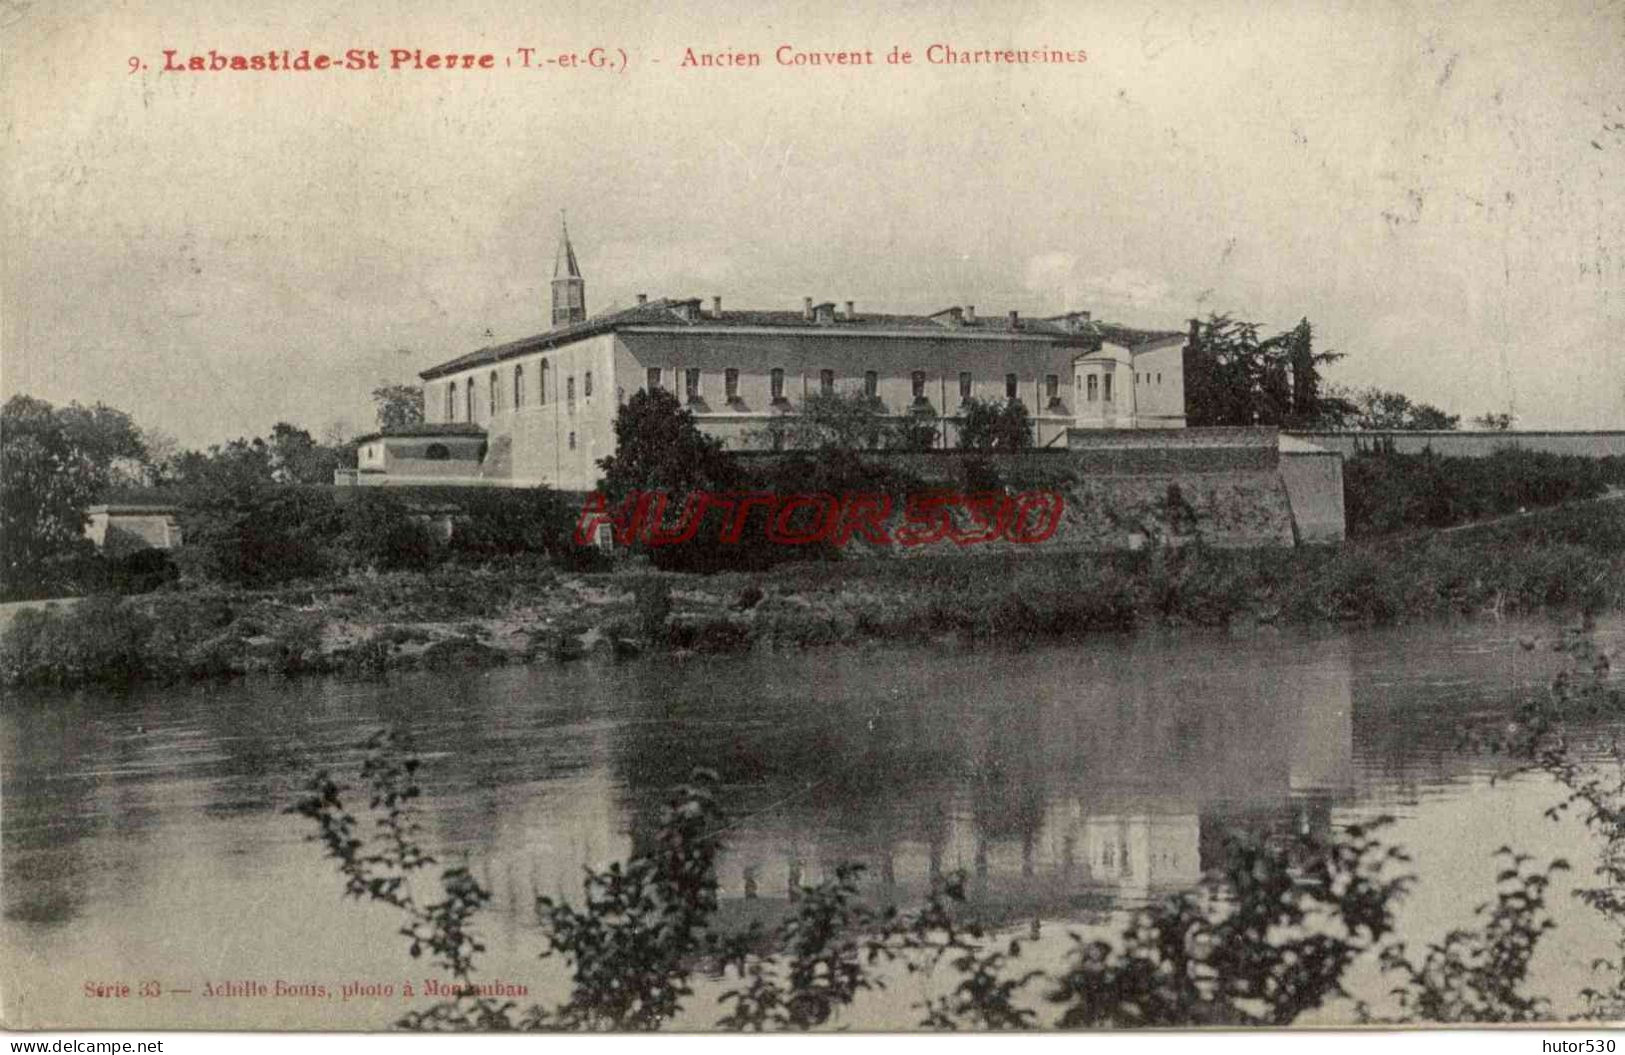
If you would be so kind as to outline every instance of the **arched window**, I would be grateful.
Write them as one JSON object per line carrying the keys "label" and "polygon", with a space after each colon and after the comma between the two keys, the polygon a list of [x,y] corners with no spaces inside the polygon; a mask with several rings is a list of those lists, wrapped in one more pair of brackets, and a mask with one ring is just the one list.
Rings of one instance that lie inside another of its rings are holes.
{"label": "arched window", "polygon": [[449,448],[443,444],[437,443],[431,443],[426,447],[424,456],[428,460],[447,460],[450,456]]}
{"label": "arched window", "polygon": [[524,405],[523,365],[516,365],[514,369],[513,388],[513,405],[516,410]]}
{"label": "arched window", "polygon": [[474,421],[475,389],[472,378],[469,378],[465,385],[465,420],[471,423]]}
{"label": "arched window", "polygon": [[449,383],[447,389],[445,405],[445,421],[450,422],[455,420],[456,406],[456,396],[457,386],[455,381]]}
{"label": "arched window", "polygon": [[546,405],[548,398],[548,380],[550,368],[549,362],[545,359],[541,361],[539,371],[539,405]]}
{"label": "arched window", "polygon": [[492,371],[489,376],[489,410],[490,416],[494,418],[497,412],[499,404],[499,386],[498,375],[496,371]]}

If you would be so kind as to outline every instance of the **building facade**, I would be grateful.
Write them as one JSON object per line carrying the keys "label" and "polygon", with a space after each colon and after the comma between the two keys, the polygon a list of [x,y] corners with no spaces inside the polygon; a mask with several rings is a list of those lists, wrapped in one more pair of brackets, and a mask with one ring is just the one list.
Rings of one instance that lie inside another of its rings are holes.
{"label": "building facade", "polygon": [[[358,482],[471,482],[589,490],[599,478],[598,462],[614,451],[613,423],[618,407],[639,389],[666,388],[731,450],[767,446],[769,424],[815,393],[862,393],[879,399],[890,417],[931,423],[939,446],[955,447],[966,401],[1021,401],[1033,420],[1037,446],[1063,445],[1069,430],[1184,427],[1183,332],[1139,330],[1097,322],[1085,310],[1032,319],[1011,312],[986,317],[970,306],[951,307],[930,315],[872,313],[807,297],[798,311],[724,309],[721,299],[646,299],[630,307],[587,317],[585,283],[567,232],[562,233],[552,285],[552,328],[536,336],[475,351],[422,372],[427,427],[378,435],[364,444]],[[450,456],[432,465],[416,451],[438,441]],[[478,465],[469,466],[469,437],[484,437]]]}

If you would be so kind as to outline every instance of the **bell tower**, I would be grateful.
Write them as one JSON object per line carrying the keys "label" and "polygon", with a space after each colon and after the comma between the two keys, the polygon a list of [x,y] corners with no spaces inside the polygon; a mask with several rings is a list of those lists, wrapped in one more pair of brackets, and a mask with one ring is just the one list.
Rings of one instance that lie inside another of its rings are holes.
{"label": "bell tower", "polygon": [[561,211],[561,235],[557,250],[551,288],[551,322],[554,329],[586,320],[585,301],[585,283],[580,271],[569,237],[567,224]]}

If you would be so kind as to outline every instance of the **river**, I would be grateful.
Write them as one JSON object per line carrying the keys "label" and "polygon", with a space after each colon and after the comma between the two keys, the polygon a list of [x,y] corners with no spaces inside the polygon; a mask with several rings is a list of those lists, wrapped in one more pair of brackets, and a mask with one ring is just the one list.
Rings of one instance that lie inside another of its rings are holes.
{"label": "river", "polygon": [[[336,871],[306,839],[308,822],[283,812],[317,766],[353,773],[364,736],[388,722],[409,728],[423,760],[424,840],[444,861],[466,860],[496,895],[478,928],[489,946],[481,976],[527,986],[530,1000],[559,997],[557,967],[538,961],[533,894],[577,894],[582,866],[613,861],[655,823],[668,789],[697,764],[717,769],[731,824],[721,868],[724,908],[735,915],[782,901],[792,879],[813,882],[847,859],[866,864],[866,884],[908,902],[940,872],[964,868],[980,901],[1012,920],[1041,919],[1046,933],[1113,926],[1125,908],[1193,883],[1233,830],[1328,829],[1382,813],[1398,818],[1387,837],[1412,851],[1418,884],[1401,909],[1402,936],[1417,946],[1471,920],[1472,906],[1492,892],[1498,845],[1575,862],[1574,881],[1586,882],[1594,854],[1577,822],[1544,817],[1558,791],[1539,775],[1494,779],[1506,763],[1462,749],[1462,730],[1505,712],[1512,692],[1539,690],[1558,663],[1547,647],[1558,624],[1484,621],[1323,635],[1290,632],[1152,633],[1029,650],[857,649],[395,675],[382,682],[310,679],[8,695],[0,717],[3,799],[5,1010],[8,1020],[91,1027],[382,1028],[410,1006],[403,985],[436,975],[408,957],[391,910],[342,900]],[[1595,956],[1611,953],[1612,934],[1562,891],[1553,901],[1560,927],[1540,955],[1533,987],[1570,1009]],[[863,1008],[856,1025],[907,1026],[916,1019],[901,996]],[[395,988],[387,996],[344,997],[346,983]],[[89,995],[96,984],[131,984],[129,997]],[[1625,625],[1615,618],[1598,635],[1617,650]],[[308,995],[275,995],[277,981]]]}

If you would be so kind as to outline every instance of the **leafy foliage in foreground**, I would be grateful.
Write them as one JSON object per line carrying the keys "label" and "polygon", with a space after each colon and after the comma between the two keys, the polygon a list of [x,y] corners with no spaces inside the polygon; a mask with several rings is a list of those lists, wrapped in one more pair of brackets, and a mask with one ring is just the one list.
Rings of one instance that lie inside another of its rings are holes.
{"label": "leafy foliage in foreground", "polygon": [[1372,955],[1402,979],[1394,992],[1407,1020],[1527,1021],[1546,1013],[1549,1005],[1521,989],[1537,940],[1548,929],[1543,898],[1553,870],[1534,871],[1520,857],[1501,875],[1502,893],[1483,927],[1451,933],[1414,965],[1401,945],[1384,945],[1410,877],[1391,874],[1407,857],[1359,825],[1330,838],[1232,839],[1222,867],[1199,889],[1137,911],[1115,943],[1073,935],[1063,972],[1023,967],[1023,941],[994,935],[968,919],[963,875],[950,876],[915,913],[867,905],[859,895],[860,865],[841,865],[819,885],[799,888],[791,914],[775,927],[726,934],[716,929],[718,855],[725,828],[707,770],[674,793],[656,838],[632,859],[586,875],[581,907],[541,897],[536,906],[547,944],[541,955],[563,957],[574,971],[569,996],[557,1005],[523,1008],[483,996],[474,978],[480,945],[471,924],[490,896],[464,867],[441,872],[442,900],[421,905],[411,892],[411,877],[436,862],[418,847],[416,764],[405,738],[391,731],[370,739],[360,781],[375,819],[369,836],[344,804],[352,790],[320,771],[291,811],[311,819],[328,856],[337,860],[347,896],[390,904],[407,916],[401,931],[414,958],[426,953],[456,979],[458,996],[402,1018],[398,1025],[410,1029],[653,1030],[684,1015],[696,971],[723,977],[721,1028],[752,1031],[827,1028],[864,993],[882,990],[899,975],[930,974],[933,993],[916,1005],[924,1029],[1025,1029],[1037,1026],[1044,1001],[1057,1009],[1057,1027],[1285,1026],[1335,1000],[1348,1000],[1343,978],[1360,957]]}

